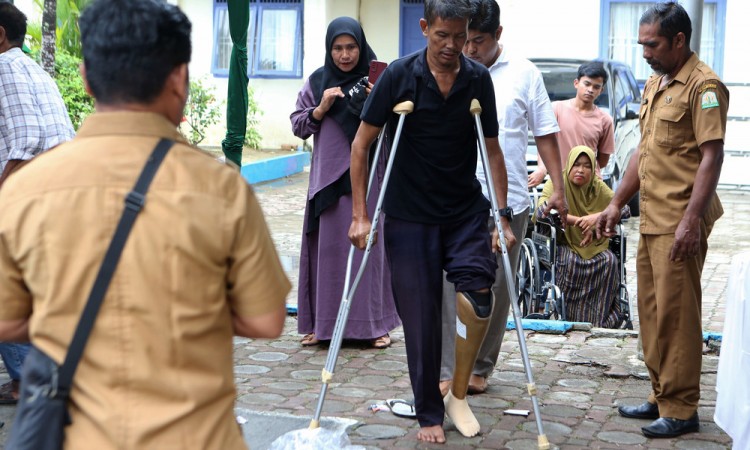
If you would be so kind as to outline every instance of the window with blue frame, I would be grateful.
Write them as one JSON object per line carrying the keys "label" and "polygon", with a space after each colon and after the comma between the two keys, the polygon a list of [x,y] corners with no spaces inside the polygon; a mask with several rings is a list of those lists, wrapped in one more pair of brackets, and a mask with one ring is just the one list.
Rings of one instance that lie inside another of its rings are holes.
{"label": "window with blue frame", "polygon": [[[248,77],[300,78],[302,74],[302,28],[303,0],[250,0],[250,11],[247,46],[248,50]],[[227,6],[227,0],[214,0],[214,42],[212,64],[212,71],[216,76],[228,75],[232,44],[229,32],[229,22]]]}
{"label": "window with blue frame", "polygon": [[400,29],[401,32],[400,37],[399,56],[404,56],[422,49],[426,46],[426,41],[419,25],[419,20],[424,16],[424,0],[401,0]]}
{"label": "window with blue frame", "polygon": [[[625,63],[631,67],[636,78],[640,81],[646,80],[650,75],[652,71],[642,56],[642,48],[637,42],[640,17],[653,2],[622,0],[601,0],[601,19],[600,56],[606,58],[617,60]],[[726,12],[726,0],[704,0],[699,57],[717,73],[721,76],[723,68],[723,53],[724,31]]]}

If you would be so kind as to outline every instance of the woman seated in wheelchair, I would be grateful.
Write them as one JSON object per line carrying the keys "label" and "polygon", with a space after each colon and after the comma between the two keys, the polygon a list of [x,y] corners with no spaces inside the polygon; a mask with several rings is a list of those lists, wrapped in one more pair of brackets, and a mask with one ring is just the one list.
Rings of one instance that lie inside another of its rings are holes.
{"label": "woman seated in wheelchair", "polygon": [[[618,298],[618,289],[620,282],[620,274],[617,257],[609,248],[609,238],[597,240],[594,233],[595,225],[600,213],[607,207],[614,195],[613,191],[600,179],[594,174],[595,154],[588,146],[576,146],[571,151],[564,171],[565,191],[569,209],[564,233],[558,241],[557,254],[555,263],[556,281],[564,297],[567,321],[588,322],[596,327],[613,328],[619,327],[624,317]],[[545,184],[534,219],[541,217],[542,207],[554,190],[550,179]],[[623,219],[631,216],[627,205],[623,210]]]}

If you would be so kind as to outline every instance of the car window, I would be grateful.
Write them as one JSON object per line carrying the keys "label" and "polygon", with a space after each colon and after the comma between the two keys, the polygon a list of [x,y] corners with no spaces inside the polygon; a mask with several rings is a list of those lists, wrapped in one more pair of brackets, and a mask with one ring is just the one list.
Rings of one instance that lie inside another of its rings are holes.
{"label": "car window", "polygon": [[633,97],[631,89],[629,89],[627,77],[624,76],[624,72],[620,69],[615,71],[613,79],[615,95],[615,106],[618,117],[623,118],[626,114],[628,103],[632,102]]}
{"label": "car window", "polygon": [[628,81],[627,81],[629,88],[633,93],[633,97],[632,102],[635,103],[641,103],[641,95],[639,87],[637,82],[634,76],[632,71],[628,69],[622,69],[623,72]]}
{"label": "car window", "polygon": [[[548,65],[539,64],[538,67],[542,74],[546,90],[551,101],[558,101],[570,99],[575,97],[576,91],[573,83],[577,75],[578,66]],[[609,93],[606,83],[602,93],[595,102],[596,105],[607,110],[609,109]]]}
{"label": "car window", "polygon": [[573,82],[578,74],[575,68],[559,67],[540,67],[547,92],[551,101],[555,101],[566,100],[575,97],[576,91]]}
{"label": "car window", "polygon": [[616,104],[618,118],[626,118],[628,110],[634,113],[638,111],[641,99],[639,90],[631,71],[625,67],[620,67],[615,72],[614,76],[616,95]]}

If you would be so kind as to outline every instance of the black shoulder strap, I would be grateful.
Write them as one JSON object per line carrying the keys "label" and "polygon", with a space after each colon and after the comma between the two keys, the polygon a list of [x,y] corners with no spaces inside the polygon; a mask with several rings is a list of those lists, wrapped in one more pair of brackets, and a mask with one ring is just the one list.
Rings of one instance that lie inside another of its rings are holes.
{"label": "black shoulder strap", "polygon": [[125,207],[110,244],[105,255],[94,284],[91,290],[66,356],[65,360],[59,372],[58,387],[67,390],[71,385],[74,374],[86,343],[107,290],[134,222],[145,202],[145,195],[153,178],[164,158],[174,142],[167,139],[161,139],[154,149],[146,163],[133,189],[125,198]]}

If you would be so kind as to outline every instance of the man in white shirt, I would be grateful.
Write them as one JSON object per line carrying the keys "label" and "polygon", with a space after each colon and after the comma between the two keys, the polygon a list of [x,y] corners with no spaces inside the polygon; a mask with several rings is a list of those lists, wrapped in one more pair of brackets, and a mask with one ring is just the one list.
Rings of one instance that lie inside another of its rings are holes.
{"label": "man in white shirt", "polygon": [[[514,280],[520,252],[520,243],[526,231],[529,218],[530,201],[528,191],[526,156],[529,129],[534,136],[539,154],[548,168],[556,190],[550,203],[561,212],[567,212],[563,187],[561,161],[555,134],[559,129],[540,72],[528,59],[510,56],[499,41],[503,29],[500,25],[500,10],[496,0],[471,0],[472,16],[469,25],[468,39],[463,50],[464,55],[486,66],[489,70],[494,84],[499,126],[499,141],[504,155],[508,178],[507,204],[513,210],[511,226],[514,236],[508,236],[510,263]],[[498,253],[498,269],[492,291],[495,297],[495,305],[487,334],[478,355],[469,383],[468,394],[478,394],[485,392],[488,378],[494,369],[504,334],[511,301],[506,284],[502,255]],[[455,293],[451,284],[444,281],[443,314],[443,343],[440,387],[442,392],[448,392],[453,371],[455,340]],[[477,164],[477,177],[482,185],[485,196],[489,197],[482,163]],[[502,216],[501,221],[510,219]]]}
{"label": "man in white shirt", "polygon": [[72,138],[75,133],[62,98],[54,81],[45,71],[21,50],[26,31],[26,17],[13,4],[5,3],[0,6],[0,99],[0,145],[0,185],[16,169],[34,156]]}

